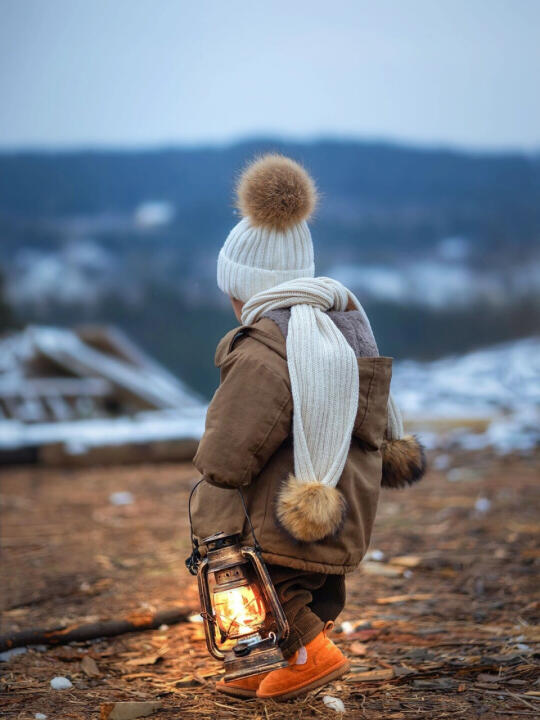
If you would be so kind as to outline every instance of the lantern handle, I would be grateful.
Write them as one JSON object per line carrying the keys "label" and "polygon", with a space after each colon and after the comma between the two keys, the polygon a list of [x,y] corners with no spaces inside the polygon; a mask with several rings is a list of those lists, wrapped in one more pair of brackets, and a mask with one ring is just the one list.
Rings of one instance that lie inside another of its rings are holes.
{"label": "lantern handle", "polygon": [[236,488],[240,496],[245,516],[248,523],[253,540],[254,544],[254,548],[257,552],[261,552],[263,550],[259,544],[246,506],[244,497],[242,492],[240,488]]}
{"label": "lantern handle", "polygon": [[190,492],[188,500],[188,514],[190,530],[190,536],[192,548],[192,552],[185,562],[188,571],[193,575],[197,575],[200,564],[202,559],[200,554],[198,541],[194,534],[193,527],[191,507],[191,502],[193,494],[200,484],[203,482],[204,478],[201,478],[193,487]]}
{"label": "lantern handle", "polygon": [[[188,570],[192,575],[196,575],[202,558],[200,554],[198,541],[194,534],[193,527],[191,507],[191,503],[193,495],[198,486],[204,481],[204,476],[194,485],[190,492],[188,500],[188,514],[190,530],[190,536],[192,548],[192,553],[186,560],[186,566]],[[235,488],[240,495],[243,511],[249,527],[253,539],[254,549],[261,553],[262,549],[258,541],[248,512],[243,494],[240,488]]]}

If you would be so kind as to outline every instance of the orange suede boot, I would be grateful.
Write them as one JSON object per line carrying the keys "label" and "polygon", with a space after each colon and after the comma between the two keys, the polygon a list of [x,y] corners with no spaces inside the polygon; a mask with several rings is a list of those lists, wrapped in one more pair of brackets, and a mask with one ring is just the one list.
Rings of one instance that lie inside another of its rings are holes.
{"label": "orange suede boot", "polygon": [[262,681],[259,686],[256,695],[260,698],[272,698],[278,701],[290,699],[308,692],[342,676],[349,670],[350,664],[348,660],[327,636],[324,630],[309,643],[298,651],[289,661],[289,667],[270,672]]}
{"label": "orange suede boot", "polygon": [[262,680],[271,673],[262,673],[260,674],[240,679],[230,682],[226,682],[222,679],[216,683],[216,688],[219,692],[236,697],[245,698],[255,697],[258,688]]}

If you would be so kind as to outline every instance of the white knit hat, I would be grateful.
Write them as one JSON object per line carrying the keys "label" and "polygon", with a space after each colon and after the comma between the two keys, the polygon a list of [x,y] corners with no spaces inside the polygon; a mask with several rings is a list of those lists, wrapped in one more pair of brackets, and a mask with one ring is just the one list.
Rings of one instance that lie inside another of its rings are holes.
{"label": "white knit hat", "polygon": [[314,257],[312,239],[306,220],[315,209],[317,195],[313,181],[303,168],[291,159],[275,154],[267,154],[249,165],[242,175],[237,188],[238,206],[244,217],[231,231],[218,257],[217,282],[220,289],[232,297],[245,302],[257,293],[293,279],[315,276]]}

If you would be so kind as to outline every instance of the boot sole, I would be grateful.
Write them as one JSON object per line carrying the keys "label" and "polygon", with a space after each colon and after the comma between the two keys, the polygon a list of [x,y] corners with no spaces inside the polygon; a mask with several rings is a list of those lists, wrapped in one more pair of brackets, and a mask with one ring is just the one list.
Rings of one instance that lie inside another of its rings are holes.
{"label": "boot sole", "polygon": [[216,690],[221,693],[227,695],[234,697],[241,698],[256,698],[256,690],[241,689],[243,688],[227,687],[226,685],[216,684]]}
{"label": "boot sole", "polygon": [[306,685],[286,693],[277,695],[256,695],[261,699],[272,699],[278,702],[289,700],[309,692],[339,678],[350,670],[350,660],[346,660],[336,668],[325,675],[317,679]]}

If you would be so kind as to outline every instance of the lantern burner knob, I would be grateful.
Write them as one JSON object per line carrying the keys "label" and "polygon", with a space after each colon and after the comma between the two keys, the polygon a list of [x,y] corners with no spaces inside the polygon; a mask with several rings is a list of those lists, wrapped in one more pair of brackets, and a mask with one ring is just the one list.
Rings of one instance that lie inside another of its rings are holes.
{"label": "lantern burner knob", "polygon": [[248,655],[251,651],[251,647],[250,647],[249,643],[244,642],[240,642],[235,646],[233,647],[233,651],[236,656],[241,657]]}

